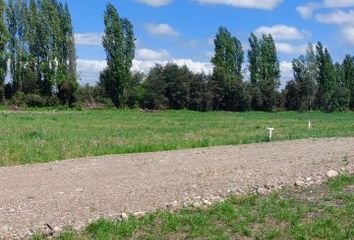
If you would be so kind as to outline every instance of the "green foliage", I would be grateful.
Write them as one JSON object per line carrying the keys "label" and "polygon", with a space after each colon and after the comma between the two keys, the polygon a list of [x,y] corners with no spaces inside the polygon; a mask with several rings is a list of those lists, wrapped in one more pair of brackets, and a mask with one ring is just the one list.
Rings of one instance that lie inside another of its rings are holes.
{"label": "green foliage", "polygon": [[189,95],[188,109],[196,111],[205,111],[210,109],[210,98],[209,93],[210,93],[207,88],[207,84],[209,80],[210,77],[203,73],[199,74],[195,74],[192,76],[192,80],[190,84]]}
{"label": "green foliage", "polygon": [[47,102],[44,98],[37,94],[28,94],[24,96],[24,100],[25,104],[29,107],[43,107],[45,106]]}
{"label": "green foliage", "polygon": [[0,104],[4,103],[5,101],[5,79],[7,71],[7,62],[8,56],[7,58],[6,48],[8,41],[8,32],[5,24],[5,20],[4,16],[5,12],[5,5],[4,0],[0,0]]}
{"label": "green foliage", "polygon": [[287,82],[284,92],[285,103],[284,104],[286,108],[287,109],[291,111],[297,111],[301,108],[298,107],[300,106],[299,91],[298,85],[294,80],[290,80],[292,81]]}
{"label": "green foliage", "polygon": [[143,95],[142,99],[140,103],[141,107],[151,109],[163,109],[167,107],[167,104],[168,100],[166,99],[165,94],[166,84],[163,78],[164,67],[160,65],[155,65],[150,71],[145,80],[143,84]]}
{"label": "green foliage", "polygon": [[76,93],[75,97],[77,101],[75,107],[77,109],[88,108],[95,109],[110,108],[114,107],[114,105],[111,100],[104,95],[104,91],[103,87],[99,85],[95,86],[84,85],[86,86],[81,86]]}
{"label": "green foliage", "polygon": [[128,97],[129,89],[134,88],[131,85],[130,71],[135,54],[135,38],[132,23],[127,19],[120,17],[116,8],[110,3],[108,2],[104,15],[105,32],[103,38],[103,46],[105,49],[107,61],[107,68],[100,74],[100,84],[104,87],[106,94],[112,101],[117,108],[122,107],[127,107],[129,95]]}
{"label": "green foliage", "polygon": [[306,56],[301,56],[297,59],[294,59],[292,63],[293,67],[294,77],[294,81],[288,82],[285,91],[285,104],[288,109],[303,112],[312,110],[314,106],[316,90],[316,84],[315,79],[317,70],[316,67],[315,57],[312,44],[309,44]]}
{"label": "green foliage", "polygon": [[244,53],[241,42],[237,38],[232,36],[230,32],[224,27],[220,27],[215,37],[214,43],[215,45],[215,54],[211,61],[214,66],[213,74],[208,86],[211,92],[212,98],[212,110],[221,110],[236,111],[243,110],[244,102],[243,93],[244,95],[244,90],[242,68],[242,64],[244,60]]}
{"label": "green foliage", "polygon": [[323,109],[327,104],[331,95],[331,91],[332,91],[336,84],[335,70],[334,67],[331,57],[327,48],[324,48],[321,42],[318,42],[318,43],[316,47],[316,55],[318,67],[318,73],[317,83],[318,87],[317,96],[317,107],[321,109]]}
{"label": "green foliage", "polygon": [[15,93],[10,100],[10,104],[20,107],[25,107],[26,105],[25,98],[25,94],[22,92],[19,91]]}
{"label": "green foliage", "polygon": [[346,111],[349,109],[350,101],[350,92],[347,88],[339,86],[337,86],[328,94],[330,94],[329,97],[324,98],[329,102],[326,102],[326,104],[324,108],[324,110],[328,112],[341,111]]}
{"label": "green foliage", "polygon": [[349,90],[350,98],[350,109],[353,110],[354,110],[354,59],[352,56],[348,55],[346,55],[343,61],[342,66],[344,86]]}
{"label": "green foliage", "polygon": [[274,108],[277,101],[277,90],[280,85],[280,76],[279,61],[277,55],[274,39],[271,35],[263,35],[259,40],[252,32],[249,40],[250,46],[250,50],[248,51],[251,88],[250,87],[251,100],[251,104],[252,108],[256,110],[273,111]]}
{"label": "green foliage", "polygon": [[279,62],[275,45],[275,43],[271,35],[263,35],[260,41],[260,45],[261,53],[259,61],[259,78],[258,85],[260,89],[262,98],[263,105],[262,110],[269,111],[273,111],[276,101],[276,95],[277,89],[280,85],[280,80],[279,82],[280,75]]}
{"label": "green foliage", "polygon": [[67,4],[64,5],[60,2],[56,0],[30,0],[29,2],[22,0],[9,0],[6,9],[6,24],[9,37],[8,46],[11,83],[11,95],[19,91],[29,94],[39,94],[44,97],[50,98],[54,95],[58,94],[63,104],[70,105],[73,100],[73,94],[78,86],[76,76],[76,58],[74,36],[70,13]]}
{"label": "green foliage", "polygon": [[223,68],[227,74],[234,75],[240,79],[242,78],[242,64],[244,60],[244,53],[241,42],[237,38],[232,36],[230,32],[224,27],[220,27],[215,37],[214,43],[215,45],[215,54],[211,61],[214,65],[215,68]]}

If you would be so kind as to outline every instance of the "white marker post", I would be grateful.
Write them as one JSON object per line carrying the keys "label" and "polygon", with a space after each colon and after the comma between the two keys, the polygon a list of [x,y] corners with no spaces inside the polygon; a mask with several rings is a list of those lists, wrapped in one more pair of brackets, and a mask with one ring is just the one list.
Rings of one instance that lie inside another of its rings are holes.
{"label": "white marker post", "polygon": [[272,140],[274,128],[267,128],[267,129],[269,132],[269,140]]}
{"label": "white marker post", "polygon": [[311,121],[308,121],[308,129],[311,130],[312,126],[312,125]]}

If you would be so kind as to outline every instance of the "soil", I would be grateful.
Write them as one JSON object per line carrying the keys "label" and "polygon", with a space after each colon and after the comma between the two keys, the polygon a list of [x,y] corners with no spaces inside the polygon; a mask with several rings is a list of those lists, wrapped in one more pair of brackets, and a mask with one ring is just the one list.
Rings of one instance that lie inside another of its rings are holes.
{"label": "soil", "polygon": [[207,199],[211,201],[232,194],[241,194],[256,188],[272,189],[283,186],[289,186],[300,180],[316,183],[321,181],[329,170],[344,171],[354,171],[354,138],[331,138],[329,139],[313,139],[232,146],[226,146],[152,153],[130,154],[68,160],[46,164],[39,164],[0,168],[0,239],[22,238],[36,231],[41,231],[46,224],[56,229],[62,229],[69,226],[80,229],[90,222],[102,217],[117,218],[123,213],[147,212],[165,208],[172,204],[180,206],[192,199]]}

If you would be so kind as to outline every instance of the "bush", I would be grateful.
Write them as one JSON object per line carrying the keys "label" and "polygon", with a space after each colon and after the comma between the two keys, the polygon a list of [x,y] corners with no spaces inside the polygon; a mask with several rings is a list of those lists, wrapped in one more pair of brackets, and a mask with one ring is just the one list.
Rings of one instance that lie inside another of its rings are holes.
{"label": "bush", "polygon": [[25,107],[26,105],[25,98],[25,94],[22,92],[19,91],[15,93],[10,100],[10,104],[16,106],[21,107]]}
{"label": "bush", "polygon": [[40,95],[34,94],[28,94],[24,96],[24,100],[27,106],[32,107],[44,107],[46,103],[46,100],[42,97]]}
{"label": "bush", "polygon": [[325,107],[325,111],[328,112],[333,112],[337,111],[341,112],[349,110],[350,100],[350,94],[349,90],[343,87],[336,87],[328,97],[327,103]]}
{"label": "bush", "polygon": [[52,107],[56,107],[60,105],[60,101],[58,97],[55,95],[52,96],[47,98],[46,101],[46,106]]}

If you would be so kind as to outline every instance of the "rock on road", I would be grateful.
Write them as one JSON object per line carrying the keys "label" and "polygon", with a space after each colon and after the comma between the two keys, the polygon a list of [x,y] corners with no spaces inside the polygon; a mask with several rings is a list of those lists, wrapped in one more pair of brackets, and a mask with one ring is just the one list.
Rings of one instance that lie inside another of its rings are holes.
{"label": "rock on road", "polygon": [[7,239],[13,237],[23,237],[34,231],[41,229],[46,224],[59,229],[68,226],[79,228],[91,221],[101,217],[108,217],[115,218],[122,213],[146,212],[166,207],[166,204],[174,202],[180,204],[194,197],[200,196],[207,200],[217,196],[223,197],[230,193],[247,191],[256,186],[292,185],[297,181],[308,177],[325,176],[328,171],[333,169],[339,171],[344,167],[353,169],[354,163],[354,138],[332,138],[328,139],[313,139],[232,146],[212,147],[208,148],[162,152],[119,155],[77,159],[45,164],[39,164],[0,168],[0,239]]}

